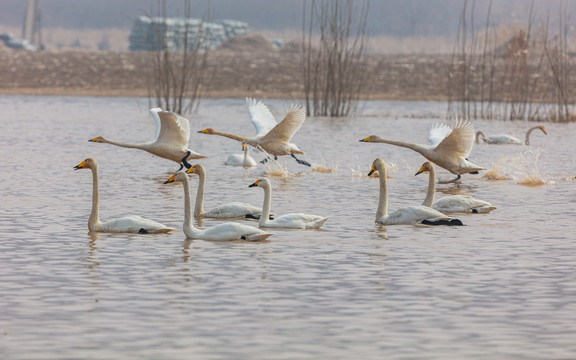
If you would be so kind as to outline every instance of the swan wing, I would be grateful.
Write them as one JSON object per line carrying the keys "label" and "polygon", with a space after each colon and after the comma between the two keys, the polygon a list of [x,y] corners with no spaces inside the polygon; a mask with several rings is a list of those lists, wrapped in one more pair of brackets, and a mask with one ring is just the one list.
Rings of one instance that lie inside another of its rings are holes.
{"label": "swan wing", "polygon": [[302,125],[306,117],[306,113],[304,108],[300,105],[292,105],[289,111],[284,119],[265,135],[262,138],[263,141],[278,142],[289,142],[292,137],[295,133]]}
{"label": "swan wing", "polygon": [[430,143],[432,146],[436,146],[445,138],[452,132],[452,129],[446,125],[445,124],[435,123],[430,127],[429,132],[428,139]]}
{"label": "swan wing", "polygon": [[497,208],[492,206],[489,202],[477,199],[470,196],[460,195],[452,195],[441,198],[433,204],[433,208],[443,213],[484,213],[489,212]]}
{"label": "swan wing", "polygon": [[420,222],[424,220],[437,220],[441,219],[450,220],[451,218],[444,214],[432,208],[424,206],[408,206],[394,211],[387,216],[379,219],[377,221],[385,225],[406,224],[415,224]]}
{"label": "swan wing", "polygon": [[267,106],[260,101],[247,97],[246,101],[250,117],[250,121],[251,120],[256,130],[257,134],[256,136],[262,136],[266,134],[277,125],[277,123],[273,115]]}
{"label": "swan wing", "polygon": [[216,207],[207,212],[204,213],[204,217],[223,218],[244,218],[247,214],[254,215],[259,215],[262,211],[262,209],[254,206],[247,203],[234,202]]}
{"label": "swan wing", "polygon": [[438,153],[442,153],[448,156],[456,156],[467,157],[470,153],[474,144],[474,129],[472,124],[468,121],[463,120],[457,122],[454,128],[436,147],[434,151]]}
{"label": "swan wing", "polygon": [[267,221],[266,226],[270,227],[289,228],[301,229],[312,228],[318,228],[328,219],[320,216],[300,213],[291,213],[289,214],[282,215],[272,220]]}
{"label": "swan wing", "polygon": [[154,141],[157,141],[158,138],[160,133],[161,125],[161,121],[159,115],[158,117],[158,112],[163,111],[161,108],[152,108],[151,110],[150,108],[150,113],[153,117],[155,121],[156,127],[156,132],[155,136]]}
{"label": "swan wing", "polygon": [[516,144],[523,145],[524,143],[519,139],[513,136],[509,135],[494,135],[496,136],[491,136],[487,138],[486,137],[486,142],[492,144]]}
{"label": "swan wing", "polygon": [[167,111],[158,111],[156,113],[160,120],[160,131],[156,140],[156,142],[161,143],[175,144],[183,147],[187,147],[190,134],[190,129],[189,120],[175,113]]}
{"label": "swan wing", "polygon": [[207,240],[225,241],[236,240],[240,239],[244,237],[248,240],[256,241],[257,240],[262,240],[274,234],[268,233],[255,227],[233,222],[226,222],[228,223],[219,224],[203,231],[199,238]]}
{"label": "swan wing", "polygon": [[143,228],[148,233],[166,232],[175,230],[174,228],[170,228],[158,222],[141,217],[136,215],[132,215],[107,221],[101,224],[101,231],[108,232],[117,232],[140,233]]}

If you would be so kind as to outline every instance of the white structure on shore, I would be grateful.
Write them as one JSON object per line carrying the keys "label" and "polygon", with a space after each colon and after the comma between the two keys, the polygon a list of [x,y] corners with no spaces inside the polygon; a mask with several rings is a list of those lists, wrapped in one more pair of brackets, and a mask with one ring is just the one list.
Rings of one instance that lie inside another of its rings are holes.
{"label": "white structure on shore", "polygon": [[162,49],[179,51],[184,49],[186,42],[189,49],[194,49],[197,44],[202,49],[211,49],[217,47],[225,40],[234,36],[247,34],[248,30],[248,24],[244,22],[233,20],[221,20],[213,22],[204,22],[200,19],[168,18],[139,16],[135,21],[129,39],[130,43],[129,48],[133,51],[150,51]]}

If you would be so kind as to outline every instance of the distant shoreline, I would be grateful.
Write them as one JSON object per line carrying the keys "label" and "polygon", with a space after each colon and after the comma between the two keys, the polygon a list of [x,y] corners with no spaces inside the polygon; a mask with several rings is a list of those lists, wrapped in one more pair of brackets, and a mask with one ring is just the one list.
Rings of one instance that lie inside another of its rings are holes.
{"label": "distant shoreline", "polygon": [[[151,70],[145,59],[145,53],[135,52],[108,52],[72,50],[33,52],[0,49],[0,94],[9,95],[148,97],[148,77]],[[257,49],[235,51],[225,50],[213,50],[210,54],[208,76],[211,80],[205,87],[202,98],[243,98],[247,96],[260,98],[299,99],[303,97],[299,76],[299,56],[289,51],[265,51]],[[378,55],[368,56],[369,75],[361,97],[365,100],[447,101],[449,97],[446,91],[446,76],[449,64],[447,56],[415,55]]]}

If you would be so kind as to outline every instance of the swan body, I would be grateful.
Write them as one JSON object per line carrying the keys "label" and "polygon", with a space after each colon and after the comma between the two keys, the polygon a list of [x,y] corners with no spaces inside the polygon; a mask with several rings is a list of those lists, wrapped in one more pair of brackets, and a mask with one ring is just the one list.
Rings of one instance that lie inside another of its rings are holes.
{"label": "swan body", "polygon": [[83,169],[91,169],[93,177],[92,208],[88,223],[89,231],[94,232],[117,233],[138,233],[142,234],[153,233],[166,233],[177,229],[171,228],[157,222],[134,215],[115,219],[104,222],[100,221],[99,214],[99,202],[98,171],[96,159],[88,158],[75,167],[74,170]]}
{"label": "swan body", "polygon": [[200,154],[188,148],[189,132],[189,120],[175,113],[163,110],[159,108],[154,108],[149,111],[157,123],[156,138],[152,141],[144,143],[134,144],[130,144],[111,140],[102,136],[96,137],[88,141],[93,142],[106,143],[122,147],[130,148],[134,148],[146,151],[152,154],[175,162],[181,164],[181,170],[183,166],[190,167],[188,160],[206,158],[206,156]]}
{"label": "swan body", "polygon": [[428,171],[429,173],[428,189],[426,197],[422,205],[431,207],[443,213],[487,213],[498,208],[488,202],[474,198],[470,196],[460,195],[453,195],[444,197],[435,202],[434,203],[435,187],[435,170],[433,164],[430,162],[425,162],[420,169],[415,175]]}
{"label": "swan body", "polygon": [[245,143],[242,144],[243,150],[243,154],[231,154],[224,163],[227,165],[235,166],[252,167],[257,167],[257,162],[249,154],[249,149]]}
{"label": "swan body", "polygon": [[438,138],[434,139],[438,143],[430,145],[422,144],[416,144],[398,141],[384,139],[378,136],[370,136],[359,141],[362,142],[385,143],[411,149],[419,153],[427,159],[432,162],[458,176],[458,180],[461,174],[474,173],[480,170],[486,169],[469,161],[467,158],[471,151],[474,143],[474,130],[472,124],[466,121],[458,121],[453,129],[444,137],[438,142]]}
{"label": "swan body", "polygon": [[513,136],[509,135],[498,135],[487,137],[485,135],[481,130],[476,133],[476,143],[480,143],[481,138],[485,143],[490,144],[502,144],[525,145],[530,145],[530,136],[532,132],[537,129],[542,131],[547,136],[547,132],[544,126],[536,126],[529,129],[526,133],[525,137],[525,141],[521,141],[521,140]]}
{"label": "swan body", "polygon": [[194,227],[192,220],[191,205],[190,186],[188,176],[182,170],[173,175],[164,183],[183,182],[184,194],[185,216],[183,226],[183,230],[187,238],[214,241],[228,241],[237,240],[262,241],[273,235],[273,233],[269,233],[255,227],[233,222],[228,222],[216,225],[204,230]]}
{"label": "swan body", "polygon": [[259,208],[246,203],[234,202],[219,206],[207,211],[203,210],[205,188],[206,176],[206,172],[204,168],[201,164],[196,164],[186,171],[188,173],[193,173],[199,175],[199,181],[195,204],[194,211],[194,217],[225,218],[243,218],[247,217],[252,218],[259,218],[262,212],[262,208]]}
{"label": "swan body", "polygon": [[269,217],[271,202],[271,184],[267,178],[261,178],[248,187],[259,187],[263,188],[265,192],[262,216],[259,218],[259,227],[280,228],[305,229],[319,229],[329,218],[320,216],[301,213],[292,213],[279,216],[272,220]]}
{"label": "swan body", "polygon": [[450,217],[432,208],[425,206],[409,206],[398,209],[388,214],[388,205],[387,172],[385,163],[382,159],[378,158],[373,163],[369,175],[376,171],[379,172],[380,189],[379,200],[375,221],[384,225],[418,224],[419,223],[430,225],[462,225],[461,221]]}
{"label": "swan body", "polygon": [[244,137],[232,134],[222,132],[209,128],[199,131],[201,133],[212,135],[218,135],[242,142],[266,152],[274,156],[274,157],[288,155],[292,156],[297,162],[304,165],[311,166],[308,162],[296,158],[295,154],[305,155],[296,144],[290,142],[292,137],[302,125],[306,117],[306,113],[304,109],[301,105],[292,105],[284,119],[278,124],[270,111],[262,102],[247,98],[247,101],[250,118],[256,129],[258,135],[251,137]]}

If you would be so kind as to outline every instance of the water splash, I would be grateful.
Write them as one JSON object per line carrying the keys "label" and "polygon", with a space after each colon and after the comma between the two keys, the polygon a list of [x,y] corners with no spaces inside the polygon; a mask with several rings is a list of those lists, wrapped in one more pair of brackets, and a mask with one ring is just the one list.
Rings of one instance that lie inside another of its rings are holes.
{"label": "water splash", "polygon": [[286,165],[282,165],[276,161],[269,161],[267,165],[267,167],[263,174],[263,175],[268,176],[287,178],[291,175],[288,171],[288,166]]}
{"label": "water splash", "polygon": [[[364,166],[359,166],[361,167],[356,167],[350,168],[353,177],[368,177],[368,174],[370,170]],[[388,174],[398,172],[398,167],[396,164],[392,163],[386,163],[386,167]],[[379,173],[380,172],[376,171],[369,177],[379,177]],[[390,178],[390,176],[387,177]]]}
{"label": "water splash", "polygon": [[515,180],[519,185],[536,186],[552,183],[541,175],[537,166],[542,150],[538,149],[530,149],[523,152],[506,156],[497,161],[493,169],[486,172],[482,178],[483,179],[491,181],[508,180]]}
{"label": "water splash", "polygon": [[312,171],[316,172],[325,173],[333,173],[337,172],[338,167],[335,165],[327,165],[323,160],[321,164],[314,164],[312,167]]}

